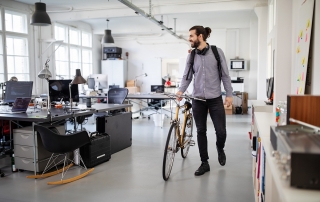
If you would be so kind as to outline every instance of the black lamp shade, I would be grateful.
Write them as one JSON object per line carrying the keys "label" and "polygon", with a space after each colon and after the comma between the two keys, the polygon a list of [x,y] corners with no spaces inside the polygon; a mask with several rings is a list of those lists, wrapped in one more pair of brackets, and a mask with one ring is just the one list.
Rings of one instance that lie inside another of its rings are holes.
{"label": "black lamp shade", "polygon": [[47,26],[51,25],[51,21],[49,16],[48,15],[46,11],[46,4],[44,3],[38,2],[36,3],[35,4],[35,10],[31,18],[30,23],[31,25],[38,26]]}
{"label": "black lamp shade", "polygon": [[86,80],[81,76],[81,72],[80,69],[76,69],[76,75],[73,80],[72,80],[70,84],[82,84],[86,83]]}
{"label": "black lamp shade", "polygon": [[105,30],[105,34],[103,38],[102,43],[114,43],[114,40],[111,34],[111,30]]}

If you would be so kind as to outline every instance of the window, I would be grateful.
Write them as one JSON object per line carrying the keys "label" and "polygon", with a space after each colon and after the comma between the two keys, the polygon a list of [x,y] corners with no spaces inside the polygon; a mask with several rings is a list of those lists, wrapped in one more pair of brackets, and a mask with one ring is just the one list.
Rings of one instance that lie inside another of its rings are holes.
{"label": "window", "polygon": [[[27,14],[21,13],[14,11],[5,9],[0,7],[0,82],[4,82],[8,80],[13,76],[17,77],[19,81],[26,81],[30,80],[29,64],[28,41],[28,35]],[[4,14],[1,18],[1,13]]]}
{"label": "window", "polygon": [[29,68],[28,49],[27,38],[23,38],[12,36],[7,36],[6,38],[7,54],[7,66],[8,78],[12,78],[10,77],[15,76],[17,77],[19,81],[28,81],[29,79]]}
{"label": "window", "polygon": [[[69,79],[70,77],[69,78],[70,73],[69,70],[68,53],[68,47],[66,46],[60,46],[55,53],[56,64],[56,77],[60,78],[60,79],[64,78],[65,79]],[[57,47],[58,46],[54,47],[57,48]]]}
{"label": "window", "polygon": [[80,69],[83,77],[85,78],[91,74],[92,74],[92,33],[82,31],[75,28],[63,25],[57,24],[55,26],[55,39],[60,40],[64,40],[63,45],[61,45],[55,54],[56,66],[56,78],[60,80],[62,76],[65,79],[72,79],[76,73],[76,69]]}
{"label": "window", "polygon": [[82,46],[88,47],[92,47],[92,40],[91,35],[90,33],[82,32]]}
{"label": "window", "polygon": [[84,78],[88,77],[92,72],[92,52],[91,50],[83,49],[82,52],[82,68],[83,66],[82,71],[83,69],[82,74]]}
{"label": "window", "polygon": [[5,10],[5,23],[6,31],[12,32],[21,33],[27,34],[27,16],[24,14],[8,10]]}
{"label": "window", "polygon": [[68,43],[68,28],[67,26],[63,26],[63,25],[58,24],[56,25],[55,26],[55,39],[58,40],[62,40],[65,42],[63,43]]}
{"label": "window", "polygon": [[4,82],[5,81],[4,78],[4,67],[3,54],[3,50],[2,39],[2,35],[0,35],[0,82]]}
{"label": "window", "polygon": [[1,7],[0,10],[0,32],[2,29],[2,16]]}
{"label": "window", "polygon": [[70,35],[69,33],[70,39],[70,44],[77,45],[81,45],[80,40],[80,31],[75,29],[70,29]]}
{"label": "window", "polygon": [[80,50],[81,52],[80,48],[76,48],[72,47],[71,49],[70,47],[70,65],[71,75],[75,75],[76,69],[81,69],[81,61]]}

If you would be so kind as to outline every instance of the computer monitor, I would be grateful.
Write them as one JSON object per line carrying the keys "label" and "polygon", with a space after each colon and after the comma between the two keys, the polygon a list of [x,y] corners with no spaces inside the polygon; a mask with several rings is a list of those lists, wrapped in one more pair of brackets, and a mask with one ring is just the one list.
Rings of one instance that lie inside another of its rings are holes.
{"label": "computer monitor", "polygon": [[32,95],[33,81],[7,81],[6,83],[6,87],[4,99],[4,102],[8,103],[12,103],[19,97],[30,97],[30,99]]}
{"label": "computer monitor", "polygon": [[266,88],[267,92],[266,90],[267,96],[267,97],[269,100],[272,99],[273,90],[274,82],[274,78],[272,77],[268,79],[267,80],[267,90]]}
{"label": "computer monitor", "polygon": [[[51,101],[69,101],[70,99],[69,84],[70,84],[72,80],[49,80],[49,96]],[[79,97],[78,86],[77,84],[73,84],[72,86],[71,84],[71,95],[74,102],[79,102]]]}
{"label": "computer monitor", "polygon": [[95,83],[95,87],[94,90],[97,90],[108,89],[109,85],[108,87],[108,75],[104,74],[93,74],[88,77],[90,78],[94,78]]}
{"label": "computer monitor", "polygon": [[162,93],[164,93],[164,85],[151,85],[151,92]]}
{"label": "computer monitor", "polygon": [[88,78],[87,80],[88,88],[91,89],[95,89],[95,82],[94,78]]}

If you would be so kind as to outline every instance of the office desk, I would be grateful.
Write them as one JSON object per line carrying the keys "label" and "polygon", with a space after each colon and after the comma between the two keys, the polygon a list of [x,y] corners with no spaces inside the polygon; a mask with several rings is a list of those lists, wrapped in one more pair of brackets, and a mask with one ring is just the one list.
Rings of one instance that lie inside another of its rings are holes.
{"label": "office desk", "polygon": [[132,107],[132,104],[112,104],[100,103],[96,103],[92,105],[91,108],[87,108],[85,104],[80,104],[79,103],[78,108],[83,109],[91,109],[94,113],[95,111],[95,113],[108,111],[113,110],[121,109],[125,108]]}
{"label": "office desk", "polygon": [[[92,110],[91,110],[84,109],[75,111],[70,111],[70,109],[58,109],[54,108],[50,109],[51,114],[48,114],[48,112],[46,109],[40,110],[42,109],[38,109],[36,110],[40,112],[36,112],[32,109],[28,109],[26,113],[17,113],[11,114],[1,113],[1,111],[5,111],[1,108],[7,108],[4,106],[0,106],[0,114],[0,120],[8,120],[10,121],[10,125],[11,127],[11,122],[17,121],[21,121],[32,122],[32,129],[36,123],[43,123],[48,122],[52,123],[61,120],[69,118],[73,118],[81,116],[85,116],[93,114]],[[34,164],[34,169],[35,175],[37,170],[36,167],[37,158],[36,154],[37,154],[36,150],[37,146],[37,133],[33,130],[32,132],[34,136],[33,142],[34,146],[33,152],[34,152],[33,160]],[[12,134],[10,131],[10,147],[12,144]]]}
{"label": "office desk", "polygon": [[[19,121],[23,121],[32,122],[32,128],[35,124],[48,122],[52,123],[60,120],[82,116],[92,115],[93,113],[102,112],[130,107],[133,105],[129,104],[110,104],[98,103],[91,106],[91,108],[87,108],[85,104],[80,104],[76,109],[72,111],[63,109],[58,109],[54,108],[50,109],[52,115],[48,115],[47,109],[41,110],[38,112],[34,112],[33,109],[27,111],[27,113],[4,114],[0,114],[0,120]],[[35,146],[37,141],[37,133],[33,130],[34,139],[33,140]],[[36,147],[34,147],[34,162],[37,162]],[[36,163],[34,163],[34,169],[35,175],[37,170],[36,167]],[[132,129],[132,124],[127,126]],[[1,105],[0,107],[0,113],[1,111]],[[12,141],[12,133],[11,136]]]}

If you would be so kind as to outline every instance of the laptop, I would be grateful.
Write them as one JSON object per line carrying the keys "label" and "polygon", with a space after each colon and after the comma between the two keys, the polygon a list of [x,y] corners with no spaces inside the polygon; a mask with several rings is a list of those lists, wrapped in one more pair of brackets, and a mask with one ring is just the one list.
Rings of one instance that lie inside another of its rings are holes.
{"label": "laptop", "polygon": [[4,113],[8,114],[17,113],[25,113],[27,111],[29,104],[31,100],[31,98],[29,97],[22,97],[20,98],[16,98],[14,103],[13,104],[13,108],[12,106],[11,111],[0,111],[0,114],[4,114]]}

